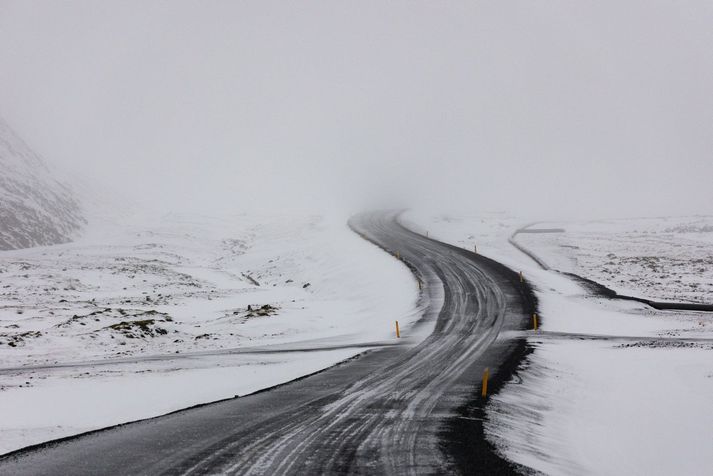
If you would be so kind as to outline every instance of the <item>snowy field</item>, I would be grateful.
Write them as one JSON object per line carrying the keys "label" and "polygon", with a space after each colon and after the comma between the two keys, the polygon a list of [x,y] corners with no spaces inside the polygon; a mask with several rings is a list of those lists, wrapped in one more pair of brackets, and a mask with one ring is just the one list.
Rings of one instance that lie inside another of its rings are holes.
{"label": "snowy field", "polygon": [[93,225],[85,237],[73,244],[0,252],[0,452],[117,423],[154,416],[185,407],[259,390],[327,367],[373,346],[394,342],[393,323],[398,318],[407,333],[409,323],[418,318],[416,282],[405,266],[348,230],[345,218],[262,216],[203,217],[170,215],[133,217],[114,224],[106,219]]}
{"label": "snowy field", "polygon": [[[516,378],[491,400],[487,412],[486,431],[493,444],[508,458],[530,469],[556,475],[585,474],[706,474],[713,465],[713,413],[710,409],[710,397],[713,393],[713,314],[699,312],[657,311],[640,303],[597,298],[567,277],[555,271],[543,271],[532,260],[508,243],[508,237],[526,221],[499,214],[471,216],[452,216],[410,212],[401,220],[410,227],[434,237],[471,250],[477,243],[478,251],[524,273],[525,277],[534,285],[540,302],[541,330],[528,332],[528,341],[534,348]],[[695,249],[688,232],[665,232],[672,249]],[[628,238],[619,236],[621,228],[600,225],[599,232],[624,244]],[[557,255],[559,248],[552,248],[544,255],[545,259],[570,260]],[[643,256],[655,255],[655,249],[641,247],[638,252]],[[689,220],[670,219],[671,228]],[[637,247],[629,245],[628,256],[636,256]],[[689,294],[691,300],[703,300],[704,294]],[[601,240],[595,242],[600,249],[610,247]],[[568,246],[581,246],[571,236]],[[666,256],[667,245],[658,249]],[[592,254],[590,267],[597,266]]]}
{"label": "snowy field", "polygon": [[553,268],[587,277],[623,294],[647,298],[652,300],[709,303],[713,302],[713,217],[698,216],[679,218],[645,218],[604,221],[564,223],[539,223],[531,228],[564,228],[565,233],[543,234],[522,233],[517,236],[517,241]]}
{"label": "snowy field", "polygon": [[[418,317],[416,283],[405,266],[352,233],[341,218],[266,216],[203,217],[170,215],[133,217],[117,223],[94,224],[83,240],[72,244],[0,253],[0,453],[59,437],[165,413],[198,404],[249,393],[325,368],[371,347],[393,341],[393,321],[411,322]],[[708,408],[713,389],[713,318],[709,313],[657,311],[639,303],[598,298],[556,270],[545,271],[506,241],[526,221],[505,215],[451,216],[409,212],[401,220],[416,231],[492,257],[523,273],[535,286],[540,302],[541,330],[527,332],[533,349],[518,377],[491,399],[485,427],[491,440],[505,456],[527,467],[551,474],[700,474],[713,465],[713,413]],[[556,269],[584,271],[562,265],[585,261],[567,254],[580,249],[608,249],[622,257],[628,239],[617,221],[611,229],[600,223],[596,240],[582,231],[582,240],[536,246],[535,240],[574,240],[572,231],[589,225],[559,224],[568,230],[566,235],[518,235]],[[665,232],[689,220],[672,220],[656,237],[668,237],[659,251],[693,249],[691,233],[700,241],[707,231]],[[627,256],[655,256],[655,250],[630,246]],[[611,257],[587,251],[589,268],[597,269],[595,257]],[[692,294],[686,286],[690,301],[705,301],[705,294]]]}

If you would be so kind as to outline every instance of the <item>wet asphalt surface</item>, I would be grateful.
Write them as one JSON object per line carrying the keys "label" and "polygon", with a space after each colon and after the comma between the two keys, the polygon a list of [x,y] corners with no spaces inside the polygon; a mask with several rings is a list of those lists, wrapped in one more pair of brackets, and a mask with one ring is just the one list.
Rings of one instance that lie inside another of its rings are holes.
{"label": "wet asphalt surface", "polygon": [[527,330],[536,301],[529,287],[516,273],[489,259],[418,235],[399,225],[395,211],[357,215],[349,223],[355,231],[391,253],[397,252],[423,284],[422,301],[425,313],[417,326],[433,326],[433,332],[421,342],[409,342],[407,329],[400,345],[371,350],[325,371],[265,391],[38,446],[0,458],[0,475],[171,474],[509,474],[517,469],[500,457],[483,435],[482,421],[486,401],[480,397],[482,370],[490,368],[490,390],[495,393],[511,376],[528,350],[524,338],[508,331]]}

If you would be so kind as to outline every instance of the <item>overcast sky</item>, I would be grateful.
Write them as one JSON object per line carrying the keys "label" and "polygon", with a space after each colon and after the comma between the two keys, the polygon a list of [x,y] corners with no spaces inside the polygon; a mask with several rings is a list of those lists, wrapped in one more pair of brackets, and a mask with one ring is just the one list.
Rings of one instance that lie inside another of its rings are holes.
{"label": "overcast sky", "polygon": [[713,1],[386,1],[252,2],[224,1],[0,1],[0,115],[49,162],[78,171],[98,184],[109,184],[139,200],[164,208],[223,209],[358,207],[427,204],[456,209],[505,210],[546,218],[564,214],[581,217],[713,213]]}

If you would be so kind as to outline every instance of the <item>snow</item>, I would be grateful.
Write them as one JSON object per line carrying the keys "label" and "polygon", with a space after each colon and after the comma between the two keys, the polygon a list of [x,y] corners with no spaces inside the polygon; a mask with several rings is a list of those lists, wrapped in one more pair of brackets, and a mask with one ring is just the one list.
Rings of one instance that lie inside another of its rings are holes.
{"label": "snow", "polygon": [[[527,340],[534,349],[522,365],[516,377],[491,399],[487,409],[485,426],[488,437],[505,457],[533,470],[551,474],[704,474],[713,464],[713,413],[710,409],[710,396],[713,392],[713,319],[710,313],[655,310],[635,302],[596,298],[564,274],[540,269],[533,261],[507,242],[508,236],[528,221],[501,214],[459,215],[455,216],[409,212],[403,218],[404,223],[433,237],[470,249],[477,243],[478,251],[524,273],[534,286],[540,302],[541,331],[527,331]],[[600,234],[615,240],[622,229],[598,223]],[[686,246],[687,235],[670,234],[668,244]],[[544,254],[549,262],[559,250]],[[538,235],[534,238],[551,240],[553,235]],[[567,245],[581,246],[572,236]],[[673,219],[663,219],[659,225],[678,221]],[[637,247],[631,245],[628,252],[635,254]],[[649,249],[641,248],[641,253],[652,253]]]}
{"label": "snow", "polygon": [[[380,343],[394,341],[393,322],[398,319],[406,336],[417,317],[417,284],[406,266],[350,231],[343,216],[238,215],[232,216],[156,215],[146,212],[124,219],[95,218],[84,237],[73,243],[0,253],[0,452],[76,433],[146,417],[257,390],[324,368]],[[316,349],[316,352],[248,353],[255,349]]]}
{"label": "snow", "polygon": [[538,345],[526,371],[521,373],[522,384],[512,384],[490,401],[486,430],[502,447],[509,459],[547,474],[704,474],[711,465],[711,443],[713,439],[713,413],[710,409],[710,397],[713,393],[713,369],[711,365],[711,349],[691,348],[623,348],[604,343],[567,340]]}
{"label": "snow", "polygon": [[[416,283],[406,268],[351,232],[341,220],[316,217],[188,217],[172,216],[144,218],[102,229],[73,244],[6,252],[0,258],[4,287],[0,291],[0,358],[5,366],[152,354],[170,351],[188,352],[331,337],[341,343],[386,339],[391,335],[393,318],[401,317],[406,323],[417,314],[410,307],[416,296]],[[111,327],[123,322],[130,323],[153,319],[148,329],[122,332]],[[260,307],[271,305],[270,316],[260,316]],[[136,338],[141,334],[150,334],[152,338]]]}
{"label": "snow", "polygon": [[563,227],[567,232],[552,234],[521,234],[517,236],[517,241],[546,262],[552,268],[581,275],[605,285],[623,294],[643,297],[659,301],[708,302],[713,291],[713,217],[705,216],[681,217],[644,218],[587,222],[549,223],[539,223],[532,228],[551,227]]}

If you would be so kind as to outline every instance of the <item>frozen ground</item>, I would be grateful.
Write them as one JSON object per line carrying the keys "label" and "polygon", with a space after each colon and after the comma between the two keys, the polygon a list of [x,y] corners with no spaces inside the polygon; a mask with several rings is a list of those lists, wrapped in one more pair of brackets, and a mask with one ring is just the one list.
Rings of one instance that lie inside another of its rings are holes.
{"label": "frozen ground", "polygon": [[645,218],[604,221],[557,223],[539,223],[531,228],[552,227],[565,228],[565,233],[545,234],[518,234],[517,240],[553,268],[581,275],[610,287],[620,293],[654,300],[708,303],[713,302],[713,217],[698,216],[678,218]]}
{"label": "frozen ground", "polygon": [[[469,216],[452,216],[410,212],[402,220],[413,228],[453,244],[471,249],[477,243],[478,251],[523,272],[527,279],[534,284],[540,301],[541,330],[528,333],[528,342],[535,348],[524,363],[517,378],[491,399],[487,412],[486,430],[491,440],[506,457],[528,468],[550,474],[706,474],[713,465],[713,413],[710,409],[710,397],[713,393],[713,317],[710,313],[657,311],[636,302],[612,301],[591,296],[588,291],[556,271],[545,271],[507,242],[508,236],[526,221],[500,214]],[[611,231],[601,231],[615,238],[618,232],[615,226]],[[674,246],[677,233],[670,233],[669,243]],[[681,233],[682,243],[690,238]],[[642,248],[642,255],[652,252]]]}
{"label": "frozen ground", "polygon": [[[393,321],[399,319],[405,328],[417,317],[415,281],[405,266],[352,233],[345,225],[345,218],[262,216],[203,217],[170,215],[134,217],[118,223],[95,223],[84,238],[76,243],[0,253],[0,453],[39,442],[257,390],[324,368],[381,342],[393,342]],[[261,352],[287,349],[317,349],[309,352]]]}

